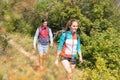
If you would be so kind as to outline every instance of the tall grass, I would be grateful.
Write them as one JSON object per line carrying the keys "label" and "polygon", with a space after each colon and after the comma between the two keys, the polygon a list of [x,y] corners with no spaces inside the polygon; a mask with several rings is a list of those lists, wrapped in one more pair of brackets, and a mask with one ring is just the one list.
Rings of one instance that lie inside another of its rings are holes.
{"label": "tall grass", "polygon": [[[16,49],[15,46],[9,45],[8,44],[9,48],[7,50],[8,54],[3,56],[0,56],[0,74],[1,74],[0,78],[2,78],[2,80],[65,80],[66,76],[66,73],[64,69],[60,63],[58,67],[57,68],[54,64],[56,53],[57,47],[55,44],[54,47],[50,48],[49,49],[45,65],[45,69],[42,71],[37,71],[35,70],[35,66],[34,61],[32,61],[27,57]],[[37,51],[32,50],[33,38],[27,35],[25,35],[18,33],[10,33],[12,34],[8,34],[8,38],[11,39],[12,39],[17,43],[22,46],[25,50],[36,56],[38,56]],[[76,78],[73,80],[79,80],[78,76],[73,77]],[[79,73],[78,69],[75,74]]]}
{"label": "tall grass", "polygon": [[[5,55],[0,55],[0,80],[66,80],[66,72],[60,62],[58,67],[54,65],[56,53],[57,47],[56,43],[54,46],[54,47],[49,48],[49,50],[47,56],[45,65],[45,69],[42,71],[36,70],[35,67],[35,62],[36,61],[32,60],[24,54],[19,51],[19,49],[14,46],[9,44],[7,50],[7,54]],[[119,74],[119,70],[114,71],[107,69],[107,67],[105,65],[104,59],[100,58],[97,58],[97,62],[96,64],[97,68],[95,69],[90,69],[89,67],[80,69],[80,68],[78,69],[76,68],[73,73],[73,79],[71,80],[119,80],[120,78],[118,72]],[[18,33],[10,33],[12,34],[8,34],[8,38],[11,39],[12,39],[18,44],[23,47],[24,50],[37,57],[38,55],[37,51],[34,51],[32,48],[33,42],[33,38],[28,35],[26,35]],[[111,72],[116,73],[116,76],[113,76],[111,73]]]}

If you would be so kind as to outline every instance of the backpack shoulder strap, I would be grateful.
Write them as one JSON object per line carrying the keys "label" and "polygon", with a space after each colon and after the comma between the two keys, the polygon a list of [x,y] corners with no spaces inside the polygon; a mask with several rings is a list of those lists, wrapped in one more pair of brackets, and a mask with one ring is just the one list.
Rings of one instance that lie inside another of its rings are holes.
{"label": "backpack shoulder strap", "polygon": [[48,38],[50,35],[49,33],[51,29],[48,27]]}
{"label": "backpack shoulder strap", "polygon": [[39,30],[39,34],[41,31],[41,26],[39,26],[38,28]]}
{"label": "backpack shoulder strap", "polygon": [[[39,29],[39,33],[42,31],[41,26],[39,26],[38,29]],[[47,27],[48,31],[48,35],[49,33],[49,29],[51,28]]]}
{"label": "backpack shoulder strap", "polygon": [[77,34],[76,32],[77,36],[77,41],[80,37],[78,33]]}
{"label": "backpack shoulder strap", "polygon": [[48,26],[48,33],[49,35],[50,28]]}

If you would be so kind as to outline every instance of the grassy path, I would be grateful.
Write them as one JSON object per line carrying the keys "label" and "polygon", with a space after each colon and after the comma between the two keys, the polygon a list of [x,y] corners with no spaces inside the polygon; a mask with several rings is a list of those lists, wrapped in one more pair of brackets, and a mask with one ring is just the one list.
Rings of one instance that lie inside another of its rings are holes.
{"label": "grassy path", "polygon": [[[42,71],[36,71],[35,69],[35,65],[37,58],[38,54],[33,52],[35,51],[33,51],[31,45],[32,47],[32,45],[28,43],[32,43],[32,39],[29,39],[29,41],[27,36],[24,41],[26,42],[20,41],[18,41],[19,38],[15,40],[11,39],[8,41],[9,45],[8,54],[6,55],[0,56],[0,69],[1,67],[0,74],[0,80],[65,80],[66,74],[66,73],[61,64],[60,63],[58,67],[57,68],[54,64],[56,52],[57,47],[56,44],[53,48],[49,48],[49,52],[47,56],[46,65],[45,63],[46,68]],[[76,69],[74,73],[78,75],[75,75],[73,80],[85,80],[83,79],[79,79],[80,71]]]}
{"label": "grassy path", "polygon": [[13,48],[15,48],[20,52],[32,60],[36,60],[37,58],[37,57],[33,55],[29,52],[24,49],[21,45],[17,44],[14,40],[11,39],[7,42],[13,46],[15,47]]}

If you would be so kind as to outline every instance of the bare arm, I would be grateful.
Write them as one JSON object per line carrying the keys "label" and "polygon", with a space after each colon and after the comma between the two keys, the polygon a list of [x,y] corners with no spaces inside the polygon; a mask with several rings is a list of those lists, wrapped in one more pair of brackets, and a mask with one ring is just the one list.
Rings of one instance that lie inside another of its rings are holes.
{"label": "bare arm", "polygon": [[78,52],[79,56],[79,59],[81,63],[83,62],[82,55],[82,53],[80,52]]}

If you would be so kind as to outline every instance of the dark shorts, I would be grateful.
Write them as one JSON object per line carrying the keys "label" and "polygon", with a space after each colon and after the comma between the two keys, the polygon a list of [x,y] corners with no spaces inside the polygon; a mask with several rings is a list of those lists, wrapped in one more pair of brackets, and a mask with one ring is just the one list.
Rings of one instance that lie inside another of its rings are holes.
{"label": "dark shorts", "polygon": [[64,60],[68,60],[70,63],[74,65],[75,63],[76,65],[76,60],[77,62],[76,58],[69,58],[62,56],[60,56],[60,61]]}

